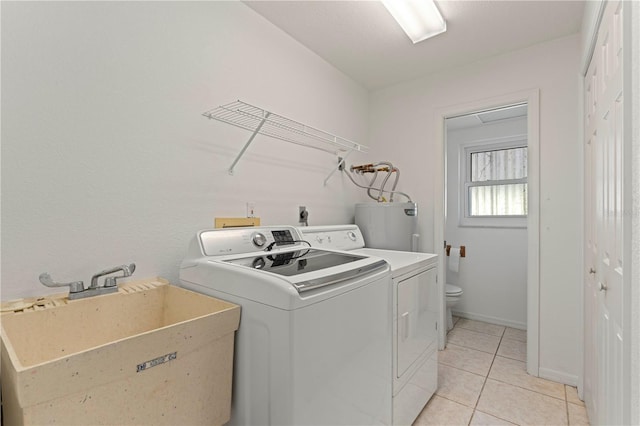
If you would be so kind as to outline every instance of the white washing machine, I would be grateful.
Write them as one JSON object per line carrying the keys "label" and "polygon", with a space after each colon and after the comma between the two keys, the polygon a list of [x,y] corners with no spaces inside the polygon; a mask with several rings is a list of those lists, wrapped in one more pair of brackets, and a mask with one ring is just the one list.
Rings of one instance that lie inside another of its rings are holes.
{"label": "white washing machine", "polygon": [[180,283],[186,288],[239,304],[242,310],[240,324],[236,337],[231,425],[353,425],[392,424],[392,384],[387,375],[393,366],[389,341],[392,335],[390,277],[389,267],[382,259],[355,253],[313,248],[303,242],[295,227],[242,228],[201,231],[194,237],[180,271]]}
{"label": "white washing machine", "polygon": [[438,292],[437,255],[424,253],[364,248],[364,239],[357,225],[340,225],[336,226],[322,226],[300,227],[299,230],[305,240],[315,247],[338,249],[369,256],[376,256],[384,259],[390,264],[392,277],[393,323],[392,347],[393,357],[393,408],[392,421],[394,425],[407,425],[412,423],[435,392],[437,387],[438,321],[441,305]]}

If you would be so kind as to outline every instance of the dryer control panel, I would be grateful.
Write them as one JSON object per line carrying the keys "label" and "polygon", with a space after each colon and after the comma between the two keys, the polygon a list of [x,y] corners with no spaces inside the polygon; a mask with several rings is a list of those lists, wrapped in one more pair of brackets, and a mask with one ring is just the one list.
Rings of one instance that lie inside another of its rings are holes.
{"label": "dryer control panel", "polygon": [[298,229],[303,239],[307,241],[314,247],[329,249],[344,250],[351,250],[365,247],[363,236],[357,225],[330,225],[328,226],[320,226],[300,227]]}

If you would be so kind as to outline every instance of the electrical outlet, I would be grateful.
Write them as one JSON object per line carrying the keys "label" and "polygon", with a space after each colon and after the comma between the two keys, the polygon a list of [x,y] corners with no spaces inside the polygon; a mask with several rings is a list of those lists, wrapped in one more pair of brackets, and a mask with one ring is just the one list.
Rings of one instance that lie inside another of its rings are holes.
{"label": "electrical outlet", "polygon": [[246,217],[251,218],[256,217],[255,202],[247,202],[246,205]]}
{"label": "electrical outlet", "polygon": [[306,208],[306,206],[299,206],[299,223],[305,226],[308,226],[308,212]]}

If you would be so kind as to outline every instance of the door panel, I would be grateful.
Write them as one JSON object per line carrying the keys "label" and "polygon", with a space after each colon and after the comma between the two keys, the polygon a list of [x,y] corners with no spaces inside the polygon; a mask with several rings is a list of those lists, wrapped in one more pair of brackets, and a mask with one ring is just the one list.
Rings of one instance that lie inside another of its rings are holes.
{"label": "door panel", "polygon": [[584,81],[585,101],[585,168],[585,227],[584,232],[585,280],[584,284],[585,306],[585,360],[584,393],[591,424],[623,424],[625,392],[623,309],[624,298],[623,253],[623,147],[622,50],[622,22],[623,4],[620,0],[607,3],[600,26],[595,50]]}

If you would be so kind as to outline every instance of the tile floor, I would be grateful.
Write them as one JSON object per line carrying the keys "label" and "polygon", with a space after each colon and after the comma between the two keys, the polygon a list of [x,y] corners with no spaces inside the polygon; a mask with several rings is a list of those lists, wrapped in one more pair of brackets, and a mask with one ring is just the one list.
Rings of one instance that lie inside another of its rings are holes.
{"label": "tile floor", "polygon": [[578,399],[576,388],[558,383],[530,376],[525,372],[526,350],[526,332],[507,327],[454,317],[455,326],[448,334],[447,348],[439,353],[438,390],[416,420],[414,426],[431,425],[589,425],[584,403]]}

